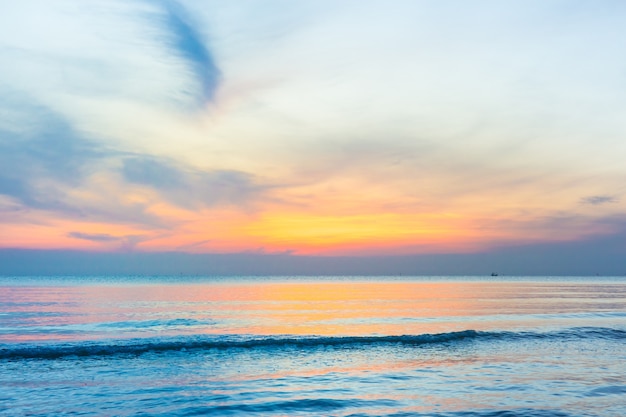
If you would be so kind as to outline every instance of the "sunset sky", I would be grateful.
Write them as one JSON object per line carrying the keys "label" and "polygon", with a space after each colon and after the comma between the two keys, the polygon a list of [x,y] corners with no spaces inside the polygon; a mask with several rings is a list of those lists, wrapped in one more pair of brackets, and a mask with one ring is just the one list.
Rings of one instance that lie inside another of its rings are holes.
{"label": "sunset sky", "polygon": [[507,248],[613,241],[611,248],[626,252],[626,2],[615,0],[424,1],[310,0],[294,1],[0,0],[0,248],[113,252],[247,253],[337,256],[366,256],[487,253]]}

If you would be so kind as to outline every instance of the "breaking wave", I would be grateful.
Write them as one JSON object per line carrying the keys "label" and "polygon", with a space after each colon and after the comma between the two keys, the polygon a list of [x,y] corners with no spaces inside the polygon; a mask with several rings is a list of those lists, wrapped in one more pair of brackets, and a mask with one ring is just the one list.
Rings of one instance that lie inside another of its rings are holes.
{"label": "breaking wave", "polygon": [[169,338],[155,338],[120,340],[105,342],[88,342],[47,345],[19,344],[7,344],[0,346],[0,359],[55,359],[74,356],[82,357],[127,354],[136,355],[151,352],[165,352],[210,349],[242,349],[295,347],[305,349],[311,349],[328,346],[341,347],[365,347],[374,345],[393,344],[408,346],[417,346],[437,344],[450,344],[489,340],[573,339],[626,339],[626,330],[592,327],[580,327],[554,332],[487,332],[472,330],[433,334],[386,336],[349,336],[337,337],[315,336],[273,336],[269,337],[249,336],[181,336]]}

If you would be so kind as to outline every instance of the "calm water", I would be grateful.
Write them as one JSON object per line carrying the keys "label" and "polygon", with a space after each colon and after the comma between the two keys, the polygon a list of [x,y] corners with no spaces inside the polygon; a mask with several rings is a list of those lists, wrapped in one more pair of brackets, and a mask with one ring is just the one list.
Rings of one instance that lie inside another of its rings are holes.
{"label": "calm water", "polygon": [[64,415],[371,416],[626,416],[626,278],[519,278],[515,279],[443,278],[239,278],[26,278],[0,278],[0,415]]}

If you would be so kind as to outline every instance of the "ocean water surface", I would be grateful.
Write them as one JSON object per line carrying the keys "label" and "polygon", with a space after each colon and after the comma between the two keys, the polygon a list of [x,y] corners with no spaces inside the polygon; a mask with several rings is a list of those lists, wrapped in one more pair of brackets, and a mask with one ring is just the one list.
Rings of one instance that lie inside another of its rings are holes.
{"label": "ocean water surface", "polygon": [[211,277],[0,277],[0,414],[9,416],[90,415],[131,416],[249,415],[278,416],[626,416],[626,279],[617,277],[560,278],[400,277],[337,277],[333,278],[271,277],[227,278]]}

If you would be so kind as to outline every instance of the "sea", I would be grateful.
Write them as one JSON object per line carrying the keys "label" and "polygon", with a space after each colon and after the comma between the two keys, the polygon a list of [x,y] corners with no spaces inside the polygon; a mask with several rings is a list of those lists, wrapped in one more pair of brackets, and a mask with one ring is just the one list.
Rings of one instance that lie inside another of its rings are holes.
{"label": "sea", "polygon": [[0,277],[0,416],[439,416],[444,417],[579,416],[626,416],[626,277],[166,277]]}

